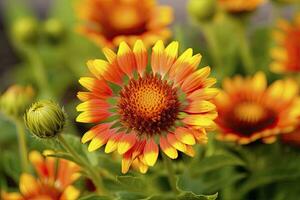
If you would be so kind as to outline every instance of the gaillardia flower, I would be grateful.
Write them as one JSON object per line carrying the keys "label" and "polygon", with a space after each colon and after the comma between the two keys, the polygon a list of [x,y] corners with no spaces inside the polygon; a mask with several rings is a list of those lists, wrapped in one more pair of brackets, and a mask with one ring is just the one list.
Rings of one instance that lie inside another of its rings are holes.
{"label": "gaillardia flower", "polygon": [[256,10],[256,8],[263,4],[266,1],[264,0],[218,0],[219,3],[222,8],[228,12],[233,13],[237,13],[248,12]]}
{"label": "gaillardia flower", "polygon": [[79,32],[80,32],[87,36],[100,46],[115,47],[119,45],[121,41],[125,41],[132,46],[136,40],[140,39],[148,46],[153,45],[158,39],[165,40],[171,36],[171,32],[167,27],[173,20],[173,15],[171,7],[167,6],[158,6],[155,0],[107,0],[103,1],[95,0],[84,0],[79,6],[78,13],[84,24],[78,27]]}
{"label": "gaillardia flower", "polygon": [[151,63],[149,67],[147,51],[142,41],[138,39],[132,50],[125,42],[121,43],[117,54],[107,48],[102,49],[108,60],[89,60],[87,65],[96,78],[86,77],[82,78],[78,81],[90,91],[78,93],[78,98],[85,102],[78,105],[77,110],[82,112],[77,118],[77,122],[92,123],[99,123],[82,137],[82,143],[91,141],[88,147],[88,151],[93,151],[106,144],[105,150],[106,154],[116,150],[123,156],[122,165],[122,172],[126,173],[133,162],[135,166],[139,166],[140,171],[145,173],[149,166],[154,166],[159,153],[158,143],[164,153],[172,159],[178,158],[178,150],[192,156],[194,152],[191,146],[198,142],[205,142],[206,138],[205,130],[213,128],[216,116],[215,105],[211,103],[211,99],[217,94],[217,90],[210,87],[217,81],[213,78],[208,78],[210,71],[209,67],[197,69],[201,59],[201,54],[193,55],[192,49],[188,49],[177,58],[178,50],[178,42],[173,42],[165,48],[162,41],[158,41],[154,46],[150,60]]}
{"label": "gaillardia flower", "polygon": [[272,71],[279,73],[289,73],[300,72],[300,14],[298,14],[295,19],[293,23],[290,23],[284,20],[278,21],[276,30],[274,30],[273,36],[277,46],[271,50],[271,55],[273,59],[273,62],[270,67]]}
{"label": "gaillardia flower", "polygon": [[6,200],[76,200],[79,196],[79,191],[71,184],[80,177],[79,172],[80,168],[75,164],[69,161],[62,159],[57,159],[52,157],[48,157],[44,158],[38,151],[33,151],[29,153],[29,158],[34,167],[38,177],[36,178],[30,174],[26,173],[21,174],[20,179],[19,187],[20,193],[15,192],[11,193],[3,192],[1,194],[1,199]]}
{"label": "gaillardia flower", "polygon": [[256,76],[244,78],[237,76],[232,79],[225,79],[223,83],[223,90],[215,99],[215,103],[217,107],[218,115],[216,122],[219,128],[219,137],[224,140],[235,141],[240,144],[246,144],[256,140],[261,139],[266,143],[274,141],[276,135],[293,131],[293,130],[298,123],[298,118],[300,114],[300,99],[298,95],[298,84],[291,80],[278,80],[268,87],[265,75],[261,71],[254,75]]}

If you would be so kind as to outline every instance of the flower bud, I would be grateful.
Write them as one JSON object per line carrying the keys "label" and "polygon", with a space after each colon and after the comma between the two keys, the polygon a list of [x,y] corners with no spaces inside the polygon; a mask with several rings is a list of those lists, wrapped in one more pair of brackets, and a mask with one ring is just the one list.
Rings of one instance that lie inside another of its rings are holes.
{"label": "flower bud", "polygon": [[46,37],[50,42],[55,43],[59,42],[64,37],[65,33],[65,28],[63,24],[62,24],[60,20],[54,19],[53,18],[45,21],[44,26],[44,30]]}
{"label": "flower bud", "polygon": [[51,138],[56,136],[62,132],[66,122],[66,115],[63,109],[56,103],[52,101],[46,100],[42,100],[33,104],[26,112],[24,116],[24,119],[26,127],[36,136],[40,138]]}
{"label": "flower bud", "polygon": [[12,29],[12,33],[13,39],[17,40],[18,42],[31,43],[35,42],[37,40],[38,34],[38,23],[36,19],[29,17],[25,17],[27,18],[23,18],[19,19],[13,24]]}
{"label": "flower bud", "polygon": [[25,87],[17,85],[14,85],[10,87],[0,96],[0,111],[7,116],[13,118],[17,118],[23,116],[24,113],[26,109],[33,101],[35,94],[34,96],[34,91],[31,86],[27,86]]}
{"label": "flower bud", "polygon": [[216,0],[190,0],[188,3],[187,8],[190,15],[198,21],[200,22],[205,21],[211,19],[214,15],[216,11]]}

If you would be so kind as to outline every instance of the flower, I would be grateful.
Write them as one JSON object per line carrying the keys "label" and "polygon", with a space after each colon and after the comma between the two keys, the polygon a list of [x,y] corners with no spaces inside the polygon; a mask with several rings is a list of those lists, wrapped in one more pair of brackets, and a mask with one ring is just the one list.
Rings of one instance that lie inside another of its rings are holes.
{"label": "flower", "polygon": [[8,117],[17,118],[21,117],[24,113],[26,109],[32,102],[35,96],[33,88],[29,86],[24,87],[19,85],[13,85],[7,89],[0,97],[0,111],[4,114],[8,116]]}
{"label": "flower", "polygon": [[254,11],[254,10],[265,2],[265,0],[228,0],[218,0],[219,3],[222,8],[227,11],[231,13],[237,13]]}
{"label": "flower", "polygon": [[148,46],[153,45],[158,39],[165,40],[170,37],[171,33],[167,27],[173,20],[173,15],[171,7],[167,6],[158,6],[155,0],[107,0],[103,1],[95,0],[85,0],[78,7],[79,17],[86,23],[79,26],[78,31],[89,37],[100,46],[115,47],[119,45],[122,40],[132,45],[137,39],[141,39]]}
{"label": "flower", "polygon": [[[281,137],[281,141],[284,143],[294,145],[300,147],[300,124],[299,124],[297,128],[292,132],[288,134],[283,134]],[[300,122],[300,116],[298,120]]]}
{"label": "flower", "polygon": [[276,47],[271,50],[271,57],[273,58],[273,62],[271,63],[270,67],[273,72],[282,73],[289,73],[300,72],[300,15],[299,13],[292,24],[284,20],[280,20],[277,24],[277,29],[273,33],[273,37],[276,43]]}
{"label": "flower", "polygon": [[40,153],[36,151],[29,152],[29,158],[34,167],[37,174],[37,178],[30,174],[26,173],[21,174],[20,179],[19,187],[20,193],[15,192],[11,193],[3,192],[2,190],[1,196],[3,200],[34,200],[32,199],[41,200],[76,200],[79,196],[79,191],[74,186],[70,185],[79,178],[79,172],[80,168],[75,164],[69,161],[62,159],[57,159],[52,157],[48,157],[44,158]]}
{"label": "flower", "polygon": [[293,131],[298,122],[297,116],[298,118],[300,115],[300,100],[298,94],[299,89],[297,83],[296,83],[290,79],[282,80],[278,80],[268,87],[266,77],[262,72],[258,72],[252,77],[243,78],[238,76],[232,79],[225,79],[223,83],[224,90],[215,98],[215,102],[219,116],[216,120],[216,122],[219,128],[219,138],[224,140],[235,141],[240,144],[246,144],[256,140],[261,139],[265,142],[270,142],[274,141],[276,135]]}
{"label": "flower", "polygon": [[24,121],[27,128],[36,136],[40,138],[49,138],[57,136],[59,134],[63,131],[66,121],[66,115],[64,111],[59,105],[54,102],[47,100],[42,100],[33,104],[26,112],[24,116]]}
{"label": "flower", "polygon": [[143,173],[147,172],[148,166],[154,166],[159,153],[158,143],[164,154],[173,159],[177,158],[178,150],[192,156],[194,152],[191,146],[198,142],[202,143],[207,139],[205,130],[213,128],[216,116],[215,105],[211,103],[211,99],[219,92],[211,86],[217,81],[213,78],[208,78],[210,71],[209,67],[197,69],[201,59],[201,54],[193,55],[192,49],[188,49],[177,58],[178,50],[178,42],[172,42],[165,48],[162,41],[158,41],[153,48],[149,67],[147,51],[142,41],[138,39],[132,50],[125,42],[121,43],[117,54],[105,47],[103,51],[108,61],[97,59],[87,61],[88,68],[96,78],[84,77],[79,80],[80,84],[89,90],[88,92],[78,92],[78,98],[84,102],[78,105],[77,110],[82,112],[77,118],[77,122],[92,123],[99,123],[81,137],[83,143],[91,141],[88,147],[88,151],[93,151],[106,144],[105,153],[116,151],[123,156],[122,165],[122,172],[126,173],[133,162]]}

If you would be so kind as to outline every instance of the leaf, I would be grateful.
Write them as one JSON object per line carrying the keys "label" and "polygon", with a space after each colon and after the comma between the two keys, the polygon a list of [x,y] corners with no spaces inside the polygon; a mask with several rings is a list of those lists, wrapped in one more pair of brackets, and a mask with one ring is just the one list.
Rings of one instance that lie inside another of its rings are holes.
{"label": "leaf", "polygon": [[121,185],[122,186],[128,190],[135,191],[141,191],[145,192],[147,190],[147,186],[145,182],[140,178],[139,177],[127,176],[117,176],[117,180]]}
{"label": "leaf", "polygon": [[132,192],[118,192],[117,194],[118,198],[117,196],[116,200],[141,200],[145,198],[145,195],[140,193]]}
{"label": "leaf", "polygon": [[88,195],[80,198],[77,200],[112,200],[114,199],[108,196],[99,196],[94,194],[90,194],[92,195]]}
{"label": "leaf", "polygon": [[246,165],[244,161],[239,158],[234,156],[230,154],[223,154],[221,155],[216,155],[208,157],[205,158],[198,163],[194,163],[192,167],[191,166],[192,170],[191,172],[192,176],[198,176],[202,174],[206,173],[210,171],[225,167],[226,166],[244,166]]}
{"label": "leaf", "polygon": [[218,196],[218,193],[211,195],[197,195],[192,192],[183,192],[176,198],[179,200],[216,200]]}
{"label": "leaf", "polygon": [[248,179],[246,183],[241,186],[239,190],[240,190],[241,194],[244,195],[256,188],[257,188],[273,183],[282,181],[293,180],[299,178],[300,178],[300,173],[299,169],[283,169],[285,168],[279,169],[268,169],[268,168],[263,171],[255,173],[255,174]]}

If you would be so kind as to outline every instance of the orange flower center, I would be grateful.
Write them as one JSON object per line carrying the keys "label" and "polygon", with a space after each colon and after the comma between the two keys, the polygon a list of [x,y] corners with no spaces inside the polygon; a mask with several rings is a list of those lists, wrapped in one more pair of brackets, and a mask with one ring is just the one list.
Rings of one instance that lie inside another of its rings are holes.
{"label": "orange flower center", "polygon": [[135,7],[129,6],[122,6],[120,5],[113,9],[112,12],[109,17],[110,22],[111,26],[115,28],[116,29],[128,29],[134,27],[139,26],[140,23],[143,23],[143,21],[141,21],[140,16],[138,12]]}
{"label": "orange flower center", "polygon": [[265,118],[266,114],[265,108],[261,105],[257,103],[253,102],[243,102],[236,106],[235,110],[234,111],[235,116],[241,121],[251,123],[256,123],[264,118]]}
{"label": "orange flower center", "polygon": [[175,89],[165,81],[161,80],[158,76],[148,75],[142,78],[141,77],[137,80],[131,79],[129,83],[126,87],[121,90],[120,95],[121,97],[118,104],[119,109],[119,113],[121,117],[122,122],[127,128],[135,130],[142,135],[145,134],[149,135],[158,134],[171,128],[174,124],[177,118],[178,113],[180,104],[177,95],[177,90]]}

